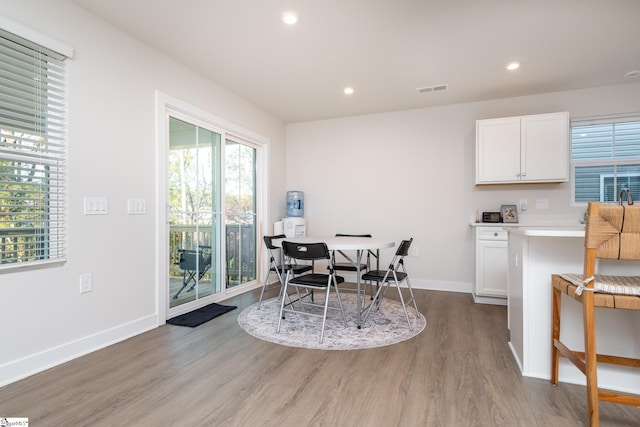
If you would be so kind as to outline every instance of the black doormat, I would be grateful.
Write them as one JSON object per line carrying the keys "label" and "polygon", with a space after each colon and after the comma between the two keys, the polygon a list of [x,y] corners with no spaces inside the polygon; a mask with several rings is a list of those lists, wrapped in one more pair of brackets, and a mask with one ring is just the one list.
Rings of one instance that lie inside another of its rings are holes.
{"label": "black doormat", "polygon": [[196,327],[221,315],[237,308],[237,306],[229,306],[213,303],[193,311],[167,320],[167,323],[180,326]]}

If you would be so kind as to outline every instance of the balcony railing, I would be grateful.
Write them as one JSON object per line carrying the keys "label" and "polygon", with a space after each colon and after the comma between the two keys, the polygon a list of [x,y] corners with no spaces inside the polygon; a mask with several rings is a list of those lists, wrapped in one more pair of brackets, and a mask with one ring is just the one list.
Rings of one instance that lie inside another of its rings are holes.
{"label": "balcony railing", "polygon": [[7,228],[0,228],[0,264],[6,264],[45,259],[47,254],[47,241],[48,237],[42,228],[25,227],[23,228],[9,227]]}
{"label": "balcony railing", "polygon": [[[256,234],[254,224],[226,224],[225,229],[225,256],[226,286],[231,287],[256,279]],[[210,279],[223,269],[218,264],[220,258],[215,252],[218,246],[211,228],[207,228],[200,226],[180,224],[170,226],[169,240],[170,262],[170,276],[182,276],[182,271],[179,267],[180,250],[187,249],[194,249],[198,246],[212,247],[212,265],[210,271],[205,274],[204,279]]]}

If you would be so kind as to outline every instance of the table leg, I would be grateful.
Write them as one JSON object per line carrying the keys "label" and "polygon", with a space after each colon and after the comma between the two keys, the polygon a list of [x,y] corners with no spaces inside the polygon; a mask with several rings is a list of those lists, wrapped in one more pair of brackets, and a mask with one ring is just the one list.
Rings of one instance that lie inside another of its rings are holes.
{"label": "table leg", "polygon": [[356,251],[357,255],[356,258],[357,258],[355,266],[356,266],[356,281],[357,287],[356,285],[357,290],[356,295],[356,324],[358,329],[361,329],[362,325],[362,306],[361,285],[361,272],[360,268],[362,255],[363,251],[361,250]]}

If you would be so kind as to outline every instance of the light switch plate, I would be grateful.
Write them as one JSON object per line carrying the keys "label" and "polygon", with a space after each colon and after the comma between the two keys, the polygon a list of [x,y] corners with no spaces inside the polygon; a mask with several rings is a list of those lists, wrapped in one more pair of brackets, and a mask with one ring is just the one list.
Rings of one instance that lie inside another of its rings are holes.
{"label": "light switch plate", "polygon": [[84,215],[104,215],[108,214],[108,201],[107,197],[84,197]]}
{"label": "light switch plate", "polygon": [[127,199],[127,213],[130,215],[142,215],[146,214],[146,199]]}

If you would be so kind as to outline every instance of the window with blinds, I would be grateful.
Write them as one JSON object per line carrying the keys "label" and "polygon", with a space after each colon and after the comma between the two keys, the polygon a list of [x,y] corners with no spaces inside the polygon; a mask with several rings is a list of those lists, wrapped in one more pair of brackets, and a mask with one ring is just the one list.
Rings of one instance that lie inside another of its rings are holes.
{"label": "window with blinds", "polygon": [[579,203],[585,203],[590,201],[611,202],[618,202],[620,191],[625,188],[630,190],[634,200],[640,202],[640,114],[582,119],[573,119],[571,125],[572,151],[571,155],[574,190],[574,202]]}
{"label": "window with blinds", "polygon": [[66,97],[64,56],[13,34],[0,29],[0,269],[64,261],[66,254],[65,248],[66,238]]}

